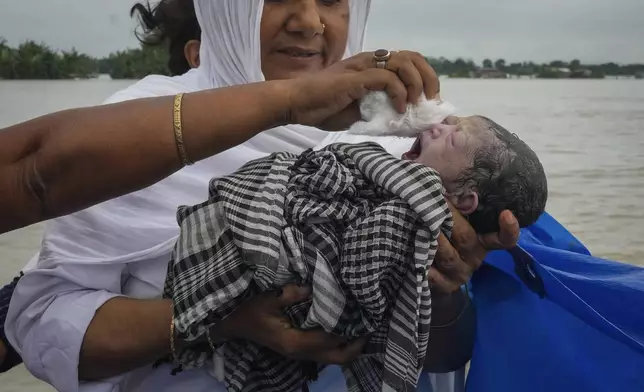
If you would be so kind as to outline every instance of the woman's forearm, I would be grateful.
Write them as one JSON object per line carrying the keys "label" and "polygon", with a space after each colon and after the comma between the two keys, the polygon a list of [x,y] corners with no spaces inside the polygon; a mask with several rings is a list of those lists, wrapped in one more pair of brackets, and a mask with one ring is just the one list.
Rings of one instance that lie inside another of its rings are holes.
{"label": "woman's forearm", "polygon": [[432,373],[446,373],[458,370],[464,367],[471,358],[472,354],[476,330],[476,313],[468,294],[463,291],[459,290],[448,295],[433,293],[432,304],[432,318],[429,342],[425,360],[424,369]]}
{"label": "woman's forearm", "polygon": [[[0,233],[82,209],[94,204],[146,187],[179,170],[182,166],[175,142],[173,126],[173,97],[160,97],[65,111],[46,116],[0,131],[0,188],[10,191],[0,192]],[[187,154],[192,161],[201,160],[244,142],[262,131],[282,124],[288,111],[289,93],[283,82],[266,82],[200,92],[185,95],[182,107],[183,137]]]}
{"label": "woman's forearm", "polygon": [[81,348],[78,371],[80,381],[93,381],[113,377],[133,370],[153,362],[171,353],[170,339],[172,314],[172,300],[141,300],[117,297],[106,302],[96,313],[85,334]]}

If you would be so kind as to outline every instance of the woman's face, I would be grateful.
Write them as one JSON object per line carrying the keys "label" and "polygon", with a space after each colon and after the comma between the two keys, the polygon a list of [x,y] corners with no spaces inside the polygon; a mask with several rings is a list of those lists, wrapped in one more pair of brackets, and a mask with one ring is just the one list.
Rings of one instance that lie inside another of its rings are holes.
{"label": "woman's face", "polygon": [[297,77],[304,73],[323,69],[343,58],[347,42],[349,23],[349,0],[265,0],[260,32],[262,69],[266,80],[287,79]]}

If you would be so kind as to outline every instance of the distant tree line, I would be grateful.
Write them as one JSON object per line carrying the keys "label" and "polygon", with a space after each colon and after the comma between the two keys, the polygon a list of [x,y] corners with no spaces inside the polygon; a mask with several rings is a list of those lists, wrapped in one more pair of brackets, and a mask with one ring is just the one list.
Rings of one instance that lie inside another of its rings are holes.
{"label": "distant tree line", "polygon": [[[130,49],[113,53],[107,57],[98,59],[79,53],[75,50],[67,51],[56,51],[45,45],[30,41],[25,42],[17,47],[10,47],[5,40],[0,37],[0,79],[55,79],[90,78],[102,74],[108,74],[115,79],[139,79],[150,74],[168,75],[167,63],[168,59],[167,51],[162,47],[141,46],[137,49]],[[528,75],[545,78],[552,77],[559,77],[562,69],[567,69],[573,74],[581,72],[587,77],[603,77],[607,75],[644,75],[644,64],[634,64],[622,65],[611,62],[603,64],[582,64],[580,60],[573,60],[569,62],[557,60],[549,63],[539,64],[532,62],[507,62],[503,59],[492,60],[486,58],[480,65],[469,59],[458,58],[453,60],[441,58],[426,58],[439,74],[454,77],[471,77],[482,70],[493,70],[512,75]]]}
{"label": "distant tree line", "polygon": [[483,60],[481,64],[476,64],[473,60],[460,58],[452,61],[443,57],[438,58],[427,58],[427,60],[440,75],[446,75],[452,77],[471,77],[482,70],[495,70],[509,75],[524,76],[533,76],[543,78],[555,78],[564,73],[574,76],[578,75],[591,78],[602,78],[606,76],[644,76],[644,64],[630,64],[622,65],[612,62],[600,64],[583,64],[578,58],[568,62],[560,60],[539,64],[532,62],[507,62],[503,59],[492,60],[488,59]]}
{"label": "distant tree line", "polygon": [[78,76],[86,76],[97,71],[97,64],[96,60],[84,54],[79,54],[76,50],[57,52],[52,50],[45,46],[29,41],[22,44],[17,48],[10,48],[4,40],[0,39],[0,79],[55,79],[72,78]]}
{"label": "distant tree line", "polygon": [[0,37],[0,79],[59,79],[90,78],[102,74],[108,74],[115,79],[139,79],[150,74],[168,74],[167,64],[168,58],[167,51],[161,47],[142,46],[138,49],[131,49],[110,54],[108,57],[98,59],[79,53],[75,50],[67,51],[56,51],[46,45],[37,43],[33,41],[27,41],[15,48],[8,46],[5,40]]}
{"label": "distant tree line", "polygon": [[98,72],[102,74],[108,74],[114,79],[140,79],[150,74],[163,75],[169,75],[168,64],[168,52],[164,47],[142,45],[140,49],[130,49],[110,54],[108,57],[97,60],[98,66]]}

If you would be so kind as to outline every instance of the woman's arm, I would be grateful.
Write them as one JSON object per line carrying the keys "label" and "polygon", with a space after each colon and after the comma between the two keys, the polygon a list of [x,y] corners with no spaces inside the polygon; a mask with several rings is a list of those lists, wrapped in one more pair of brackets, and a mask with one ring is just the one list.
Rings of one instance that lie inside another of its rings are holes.
{"label": "woman's arm", "polygon": [[[0,221],[0,233],[82,209],[94,204],[149,186],[182,167],[174,136],[173,121],[173,97],[159,97],[61,112],[43,117],[0,131]],[[294,123],[331,129],[344,129],[361,118],[357,105],[352,105],[370,91],[385,90],[398,106],[403,106],[408,95],[405,85],[396,73],[376,68],[340,72],[329,69],[296,79],[264,82],[187,94],[184,99],[182,116],[185,148],[191,160],[196,161],[216,154],[245,141],[264,130],[288,123]],[[435,73],[430,73],[428,85],[437,86]]]}
{"label": "woman's arm", "polygon": [[429,342],[425,360],[424,369],[431,373],[449,373],[463,368],[471,358],[473,349],[476,331],[476,316],[475,309],[468,294],[463,289],[450,294],[441,294],[437,292],[432,292],[432,318]]}
{"label": "woman's arm", "polygon": [[[117,297],[108,301],[99,308],[91,322],[83,339],[78,366],[78,372],[79,380],[88,381],[100,380],[121,374],[167,356],[171,352],[170,341],[172,311],[172,300],[140,300],[121,297]],[[135,319],[118,317],[124,313],[140,315]],[[120,339],[113,338],[120,335]]]}
{"label": "woman's arm", "polygon": [[[145,365],[172,353],[171,339],[176,349],[185,344],[175,336],[171,337],[172,300],[138,300],[120,297],[115,297],[104,303],[95,314],[83,339],[78,364],[78,378],[85,381],[99,380],[115,376]],[[305,331],[293,328],[284,328],[290,323],[282,313],[284,308],[309,299],[311,292],[310,287],[300,287],[290,284],[274,292],[264,292],[245,302],[211,331],[210,336],[215,340],[243,339],[252,341],[291,359],[308,360],[328,364],[340,364],[349,362],[362,352],[366,339],[360,339],[347,345],[343,339],[319,330]],[[120,317],[124,314],[138,314],[138,320]]]}
{"label": "woman's arm", "polygon": [[[175,142],[172,117],[173,113],[173,97],[161,97],[66,111],[44,116],[0,131],[0,190],[0,233],[82,209],[96,203],[149,186],[180,169],[182,165]],[[216,154],[245,141],[262,131],[279,125],[286,119],[289,108],[289,91],[283,82],[267,82],[188,94],[183,98],[182,112],[185,148],[190,159],[197,161]]]}

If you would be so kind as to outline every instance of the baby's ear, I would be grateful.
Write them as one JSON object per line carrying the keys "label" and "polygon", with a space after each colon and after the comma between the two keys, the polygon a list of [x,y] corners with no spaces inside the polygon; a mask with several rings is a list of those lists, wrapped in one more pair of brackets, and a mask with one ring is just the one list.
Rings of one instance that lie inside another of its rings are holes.
{"label": "baby's ear", "polygon": [[479,197],[478,193],[472,190],[467,190],[454,194],[450,194],[446,195],[448,199],[459,211],[462,215],[467,216],[471,214],[476,211],[479,205]]}

